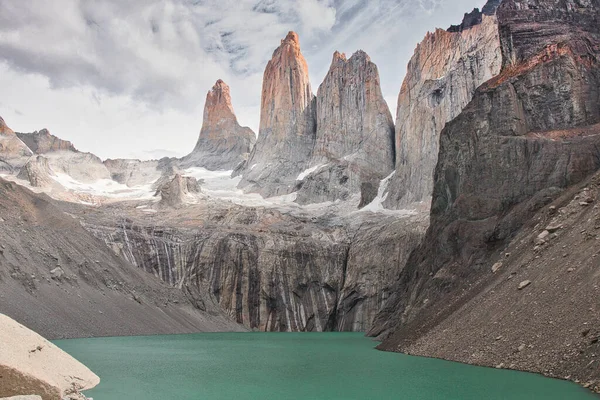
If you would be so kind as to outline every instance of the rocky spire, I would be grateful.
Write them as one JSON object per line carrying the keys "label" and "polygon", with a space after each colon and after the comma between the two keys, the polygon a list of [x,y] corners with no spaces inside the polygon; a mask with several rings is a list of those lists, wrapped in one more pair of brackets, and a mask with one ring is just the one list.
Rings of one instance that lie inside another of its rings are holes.
{"label": "rocky spire", "polygon": [[260,127],[256,146],[249,160],[240,185],[244,190],[261,193],[265,197],[292,192],[296,176],[306,168],[314,142],[315,131],[314,100],[309,79],[308,66],[301,52],[298,35],[294,32],[290,32],[275,51],[264,72],[262,92]]}
{"label": "rocky spire", "polygon": [[198,141],[192,153],[182,160],[184,166],[204,167],[210,170],[226,170],[233,169],[246,160],[255,142],[255,133],[249,128],[240,126],[235,115],[231,100],[230,90],[228,85],[223,80],[219,79],[207,94],[203,118],[203,123]]}
{"label": "rocky spire", "polygon": [[308,175],[299,192],[298,201],[305,203],[312,202],[333,201],[361,191],[361,186],[365,183],[372,183],[375,187],[379,186],[379,181],[391,173],[394,167],[394,124],[391,114],[382,94],[377,66],[370,59],[364,51],[359,50],[348,59],[341,53],[335,51],[329,71],[319,88],[317,96],[317,130],[315,144],[310,166],[324,165]]}

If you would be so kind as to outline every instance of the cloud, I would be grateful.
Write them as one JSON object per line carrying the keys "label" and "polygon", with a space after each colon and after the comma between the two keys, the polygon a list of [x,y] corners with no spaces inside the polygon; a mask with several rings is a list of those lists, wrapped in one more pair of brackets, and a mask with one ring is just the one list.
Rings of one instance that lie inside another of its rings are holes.
{"label": "cloud", "polygon": [[[289,29],[299,32],[304,55],[308,61],[314,93],[326,73],[334,50],[350,53],[364,49],[379,66],[385,97],[391,99],[397,96],[407,63],[416,44],[428,30],[459,22],[464,12],[481,5],[482,0],[130,0],[20,0],[0,2],[0,85],[1,114],[26,127],[36,124],[36,129],[53,123],[60,128],[59,135],[67,137],[80,146],[107,155],[119,153],[114,146],[94,139],[98,135],[107,135],[107,125],[116,137],[144,133],[141,152],[159,148],[180,153],[188,142],[193,143],[201,122],[201,111],[206,93],[218,78],[225,80],[232,89],[233,103],[241,123],[257,130],[263,69],[273,52]],[[62,110],[68,107],[79,109],[83,117]],[[169,131],[170,142],[165,140],[165,126]],[[52,108],[58,110],[53,115],[45,110]],[[24,115],[10,111],[17,107]],[[25,86],[30,92],[21,93]]]}

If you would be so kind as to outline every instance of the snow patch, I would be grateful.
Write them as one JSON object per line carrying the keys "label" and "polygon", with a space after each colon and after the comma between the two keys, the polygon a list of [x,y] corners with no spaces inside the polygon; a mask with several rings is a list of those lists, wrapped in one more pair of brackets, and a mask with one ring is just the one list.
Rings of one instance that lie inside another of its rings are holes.
{"label": "snow patch", "polygon": [[386,199],[388,195],[387,189],[389,185],[390,179],[394,176],[396,171],[395,171],[381,181],[378,189],[378,193],[372,202],[365,206],[361,211],[369,211],[376,212],[384,210],[383,203]]}
{"label": "snow patch", "polygon": [[296,179],[296,181],[301,181],[307,177],[309,175],[321,168],[327,165],[328,164],[321,164],[307,169],[300,173]]}
{"label": "snow patch", "polygon": [[80,182],[68,175],[63,173],[57,173],[52,178],[61,185],[67,189],[80,193],[96,196],[113,198],[118,199],[149,199],[153,197],[152,184],[143,185],[134,187],[128,187],[128,186],[109,179],[101,179],[91,183],[84,183]]}

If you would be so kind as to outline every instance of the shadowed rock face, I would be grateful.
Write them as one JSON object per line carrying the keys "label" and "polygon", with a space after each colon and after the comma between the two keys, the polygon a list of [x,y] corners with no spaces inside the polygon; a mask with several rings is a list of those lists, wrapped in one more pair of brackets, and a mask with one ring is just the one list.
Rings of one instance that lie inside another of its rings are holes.
{"label": "shadowed rock face", "polygon": [[317,128],[315,144],[310,163],[311,167],[321,166],[307,176],[301,184],[297,199],[298,203],[315,203],[347,198],[351,194],[360,192],[363,182],[373,183],[378,187],[379,181],[391,173],[394,167],[394,127],[390,111],[382,95],[377,67],[364,51],[358,51],[349,59],[338,52],[334,54],[330,70],[319,88],[317,96]]}
{"label": "shadowed rock face", "polygon": [[64,151],[78,152],[70,141],[63,140],[53,135],[46,129],[43,129],[32,133],[15,133],[35,154],[43,154],[51,152]]}
{"label": "shadowed rock face", "polygon": [[[447,124],[441,135],[439,158],[435,174],[430,227],[420,247],[412,253],[396,287],[395,293],[378,317],[370,334],[383,336],[396,331],[382,346],[387,349],[404,350],[480,292],[480,283],[491,271],[491,255],[500,252],[536,211],[556,198],[565,187],[578,183],[600,168],[600,64],[600,27],[596,22],[600,16],[599,1],[505,0],[497,10],[504,61],[501,73],[480,87],[471,102],[457,118]],[[530,321],[520,321],[528,330],[549,336],[552,332],[529,325]],[[562,313],[577,312],[577,301],[572,301]],[[511,296],[504,300],[518,302],[519,297]],[[547,290],[568,290],[563,288],[551,287]],[[455,346],[469,346],[464,341]]]}
{"label": "shadowed rock face", "polygon": [[182,159],[181,166],[186,167],[201,167],[211,170],[232,170],[246,160],[255,142],[255,133],[249,128],[240,126],[235,115],[231,101],[229,85],[219,79],[208,93],[204,109],[203,124],[198,141],[192,153]]}
{"label": "shadowed rock face", "polygon": [[415,202],[429,201],[433,188],[433,174],[438,155],[440,133],[447,122],[455,118],[470,101],[477,87],[500,72],[501,62],[500,44],[496,17],[493,13],[492,1],[483,8],[491,15],[477,11],[481,22],[453,32],[449,32],[439,29],[432,34],[428,34],[418,46],[408,65],[408,70],[399,95],[396,119],[396,172],[388,187],[388,196],[384,204],[386,208],[396,209],[405,207]]}
{"label": "shadowed rock face", "polygon": [[314,97],[310,86],[308,68],[306,61],[301,53],[298,35],[291,31],[275,51],[264,72],[261,105],[260,127],[256,145],[250,156],[239,187],[246,191],[259,193],[265,197],[290,193],[294,190],[294,184],[299,173],[306,169],[315,142],[315,112]]}

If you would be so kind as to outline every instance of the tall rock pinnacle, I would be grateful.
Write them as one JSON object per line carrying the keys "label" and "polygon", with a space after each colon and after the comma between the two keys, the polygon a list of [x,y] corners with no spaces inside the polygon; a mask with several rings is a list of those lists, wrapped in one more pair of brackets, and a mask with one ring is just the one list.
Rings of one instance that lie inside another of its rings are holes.
{"label": "tall rock pinnacle", "polygon": [[[374,186],[369,192],[376,194],[379,182],[394,170],[394,124],[391,114],[382,94],[377,66],[370,59],[364,51],[358,51],[348,59],[341,53],[335,51],[329,71],[318,91],[317,98],[317,129],[315,145],[310,164],[314,169],[301,184],[297,201],[304,203],[330,201],[345,199],[351,194],[360,192],[363,185]],[[370,202],[372,197],[363,202]]]}
{"label": "tall rock pinnacle", "polygon": [[203,123],[197,144],[192,152],[182,160],[182,165],[188,167],[195,166],[213,170],[222,169],[226,170],[233,169],[245,161],[255,142],[255,133],[249,128],[240,126],[235,115],[232,104],[229,86],[223,81],[219,79],[208,93],[206,99],[203,118]]}
{"label": "tall rock pinnacle", "polygon": [[388,193],[385,204],[386,208],[402,208],[412,203],[424,201],[428,203],[433,190],[433,174],[438,156],[440,134],[446,123],[455,118],[472,99],[476,88],[499,73],[502,63],[498,25],[495,13],[500,2],[496,0],[489,0],[481,12],[477,9],[466,15],[461,25],[453,26],[447,31],[440,29],[428,34],[418,46],[408,65],[408,70],[399,95],[396,122],[396,173],[388,185]]}
{"label": "tall rock pinnacle", "polygon": [[289,193],[294,189],[294,184],[298,174],[305,169],[314,144],[315,132],[314,97],[310,86],[308,68],[306,61],[301,53],[298,35],[290,31],[275,51],[264,72],[262,92],[260,125],[257,143],[246,166],[240,186],[247,191],[259,193],[266,197]]}

